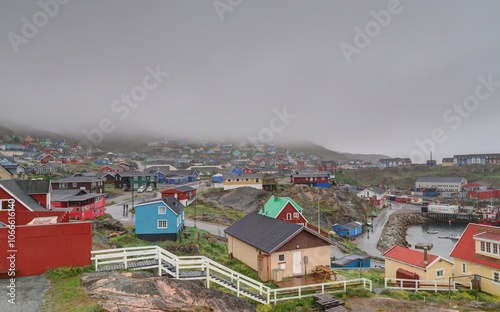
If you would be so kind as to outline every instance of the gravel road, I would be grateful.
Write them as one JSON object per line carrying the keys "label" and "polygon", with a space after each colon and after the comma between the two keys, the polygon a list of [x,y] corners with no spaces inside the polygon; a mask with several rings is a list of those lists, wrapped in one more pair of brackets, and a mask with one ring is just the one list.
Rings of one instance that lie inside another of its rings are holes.
{"label": "gravel road", "polygon": [[10,280],[6,278],[4,279],[0,279],[0,289],[2,290],[0,296],[0,311],[12,312],[19,311],[23,312],[32,311],[40,311],[44,295],[49,288],[50,285],[49,280],[42,275],[35,276],[19,277],[15,279],[15,305],[9,302],[10,297],[8,294],[10,290]]}

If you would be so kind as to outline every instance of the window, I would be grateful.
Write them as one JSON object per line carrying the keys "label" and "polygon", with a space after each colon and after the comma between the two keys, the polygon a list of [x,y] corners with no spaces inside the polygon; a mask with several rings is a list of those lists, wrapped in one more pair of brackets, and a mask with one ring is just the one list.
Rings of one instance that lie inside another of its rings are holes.
{"label": "window", "polygon": [[138,181],[138,177],[134,177],[134,181]]}
{"label": "window", "polygon": [[278,257],[278,261],[281,262],[285,262],[285,254],[279,254]]}
{"label": "window", "polygon": [[11,209],[11,205],[9,205],[9,201],[7,200],[0,200],[0,210],[7,210]]}
{"label": "window", "polygon": [[257,178],[255,179],[256,183],[259,183],[259,178]]}
{"label": "window", "polygon": [[493,282],[494,283],[500,283],[500,272],[496,272],[494,271],[492,276]]}
{"label": "window", "polygon": [[167,228],[167,220],[158,220],[157,222],[157,226],[159,229],[162,228]]}
{"label": "window", "polygon": [[241,180],[238,178],[237,177],[236,182],[239,182]]}
{"label": "window", "polygon": [[231,182],[231,179],[227,179],[227,182]]}
{"label": "window", "polygon": [[467,274],[467,267],[466,263],[462,263],[462,267],[461,265],[462,270],[462,274]]}
{"label": "window", "polygon": [[298,219],[299,217],[299,213],[298,212],[294,212],[293,215],[294,219]]}
{"label": "window", "polygon": [[485,242],[481,241],[480,244],[480,249],[483,253],[486,249],[485,246],[487,244]]}
{"label": "window", "polygon": [[177,218],[177,226],[178,228],[181,222],[181,216],[180,214]]}
{"label": "window", "polygon": [[441,278],[445,277],[444,276],[444,269],[437,269],[436,272],[436,279]]}
{"label": "window", "polygon": [[286,220],[291,220],[291,213],[287,213],[286,216]]}
{"label": "window", "polygon": [[65,183],[59,183],[59,188],[62,189],[66,189],[67,188],[67,184]]}
{"label": "window", "polygon": [[492,244],[493,246],[493,254],[499,254],[499,247],[498,249],[499,245],[497,244]]}
{"label": "window", "polygon": [[486,251],[487,253],[491,253],[491,243],[487,242],[486,245]]}
{"label": "window", "polygon": [[158,206],[158,214],[166,214],[166,206]]}
{"label": "window", "polygon": [[73,182],[72,185],[72,187],[77,187],[77,183],[75,182]]}

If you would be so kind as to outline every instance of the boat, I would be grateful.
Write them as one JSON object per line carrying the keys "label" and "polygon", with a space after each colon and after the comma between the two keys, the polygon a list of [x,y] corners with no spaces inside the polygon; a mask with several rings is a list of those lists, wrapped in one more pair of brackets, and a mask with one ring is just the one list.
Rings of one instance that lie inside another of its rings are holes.
{"label": "boat", "polygon": [[438,234],[438,231],[432,230],[426,232],[429,234]]}
{"label": "boat", "polygon": [[447,239],[450,237],[448,236],[438,236],[438,238],[443,239]]}
{"label": "boat", "polygon": [[448,238],[454,240],[459,240],[461,237],[461,235],[459,234],[450,234]]}

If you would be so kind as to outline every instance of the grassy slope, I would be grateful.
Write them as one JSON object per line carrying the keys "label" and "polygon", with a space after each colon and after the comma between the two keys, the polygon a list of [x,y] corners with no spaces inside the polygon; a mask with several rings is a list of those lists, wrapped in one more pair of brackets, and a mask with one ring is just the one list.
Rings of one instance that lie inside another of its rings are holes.
{"label": "grassy slope", "polygon": [[464,166],[444,167],[440,166],[434,167],[416,166],[380,169],[376,168],[365,168],[354,170],[340,170],[336,172],[336,179],[338,183],[345,183],[355,185],[384,185],[389,188],[407,188],[414,187],[415,182],[419,177],[426,176],[462,176],[466,178],[468,182],[478,181],[482,181],[490,183],[495,187],[500,187],[500,166],[492,165],[474,165],[472,166]]}

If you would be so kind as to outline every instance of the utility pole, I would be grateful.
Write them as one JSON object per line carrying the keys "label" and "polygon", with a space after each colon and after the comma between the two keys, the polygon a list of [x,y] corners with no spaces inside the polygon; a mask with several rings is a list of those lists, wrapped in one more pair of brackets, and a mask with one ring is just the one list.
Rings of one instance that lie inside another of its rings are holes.
{"label": "utility pole", "polygon": [[319,197],[318,199],[318,233],[320,233],[320,210],[319,201]]}
{"label": "utility pole", "polygon": [[194,228],[198,227],[197,226],[196,221],[197,223],[196,219],[197,205],[196,197],[195,199],[194,214]]}

